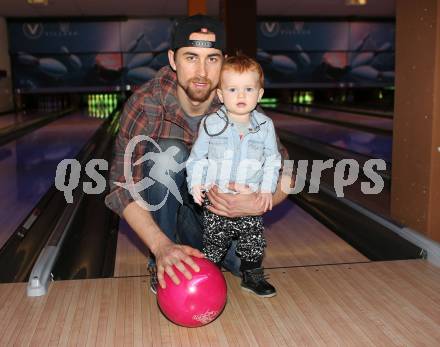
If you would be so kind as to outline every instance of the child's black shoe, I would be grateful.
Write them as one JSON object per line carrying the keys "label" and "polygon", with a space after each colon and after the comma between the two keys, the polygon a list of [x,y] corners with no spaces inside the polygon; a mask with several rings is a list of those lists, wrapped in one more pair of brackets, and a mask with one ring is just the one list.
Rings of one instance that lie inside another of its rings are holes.
{"label": "child's black shoe", "polygon": [[257,269],[246,270],[242,271],[242,280],[241,285],[242,289],[253,293],[261,297],[272,297],[276,295],[276,290],[271,284],[267,282],[265,277],[263,268],[255,268]]}

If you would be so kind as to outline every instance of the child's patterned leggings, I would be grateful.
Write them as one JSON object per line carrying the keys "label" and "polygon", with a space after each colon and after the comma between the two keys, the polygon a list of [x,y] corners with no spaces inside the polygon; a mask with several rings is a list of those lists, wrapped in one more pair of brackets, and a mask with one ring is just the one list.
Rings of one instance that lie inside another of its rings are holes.
{"label": "child's patterned leggings", "polygon": [[230,246],[232,239],[238,238],[236,252],[242,261],[253,263],[261,263],[266,245],[263,233],[264,229],[262,216],[248,216],[233,218],[226,217],[217,215],[204,208],[202,221],[203,229],[203,238],[204,246],[203,251],[209,260],[218,263],[222,260]]}

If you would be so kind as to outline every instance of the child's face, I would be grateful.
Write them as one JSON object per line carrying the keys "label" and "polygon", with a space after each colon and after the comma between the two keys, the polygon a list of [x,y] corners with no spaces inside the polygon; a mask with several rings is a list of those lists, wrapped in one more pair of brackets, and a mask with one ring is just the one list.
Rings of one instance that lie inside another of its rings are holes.
{"label": "child's face", "polygon": [[221,89],[218,89],[218,95],[220,99],[224,104],[229,113],[234,116],[242,116],[247,115],[252,111],[253,111],[259,101],[260,101],[264,91],[260,86],[258,73],[254,71],[248,71],[240,73],[230,70],[226,70],[222,72],[221,79]]}

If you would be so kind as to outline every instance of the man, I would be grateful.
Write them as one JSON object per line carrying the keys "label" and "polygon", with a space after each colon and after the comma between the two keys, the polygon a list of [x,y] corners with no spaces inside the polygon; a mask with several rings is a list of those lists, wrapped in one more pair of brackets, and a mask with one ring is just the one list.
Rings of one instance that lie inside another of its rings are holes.
{"label": "man", "polygon": [[[169,153],[170,148],[176,149],[173,161],[174,167],[182,166],[188,157],[190,148],[197,134],[198,125],[202,117],[217,110],[221,105],[216,95],[216,89],[219,79],[225,45],[222,24],[213,18],[198,15],[182,19],[174,29],[171,45],[168,54],[170,65],[161,69],[154,78],[139,88],[126,103],[120,122],[120,128],[115,147],[115,157],[112,165],[110,181],[111,185],[111,192],[106,198],[107,206],[124,218],[149,248],[155,259],[157,267],[157,278],[161,286],[165,288],[164,275],[165,271],[175,283],[180,283],[173,266],[183,273],[189,280],[191,276],[184,263],[197,272],[199,268],[192,260],[190,256],[201,257],[202,239],[199,218],[200,211],[187,192],[185,170],[177,171],[169,170],[170,161],[169,156],[162,160],[145,160],[144,165],[139,165],[145,153],[160,151],[152,141],[143,141],[135,147],[132,160],[133,181],[135,184],[149,175],[150,169],[169,175],[177,185],[183,201],[183,206],[178,196],[169,195],[169,187],[159,183],[148,183],[142,197],[151,206],[162,206],[156,210],[143,208],[142,203],[134,198],[126,186],[124,190],[124,153],[131,140],[138,135],[146,135],[155,140],[161,152]],[[258,195],[247,193],[233,195],[221,193],[216,188],[207,193],[212,205],[209,209],[216,214],[229,217],[263,214],[264,208],[255,203]],[[223,265],[237,275],[240,264],[233,248],[228,252]],[[282,201],[287,196],[281,191],[279,183],[273,198],[274,206]],[[283,158],[286,158],[286,150],[282,149]],[[152,290],[156,289],[152,282]]]}

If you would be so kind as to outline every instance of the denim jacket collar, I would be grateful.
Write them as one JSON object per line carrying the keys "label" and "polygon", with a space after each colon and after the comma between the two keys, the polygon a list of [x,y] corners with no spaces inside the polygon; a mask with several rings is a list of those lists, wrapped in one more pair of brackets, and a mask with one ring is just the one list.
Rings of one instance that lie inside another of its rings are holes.
{"label": "denim jacket collar", "polygon": [[[267,122],[265,121],[259,123],[258,119],[258,111],[254,109],[251,113],[250,118],[250,126],[251,124],[250,132],[254,133],[259,131],[260,130],[260,126]],[[226,121],[231,122],[228,117],[228,121],[223,117],[227,117],[228,113],[225,106],[223,105],[222,105],[218,112],[219,117],[220,117]]]}

